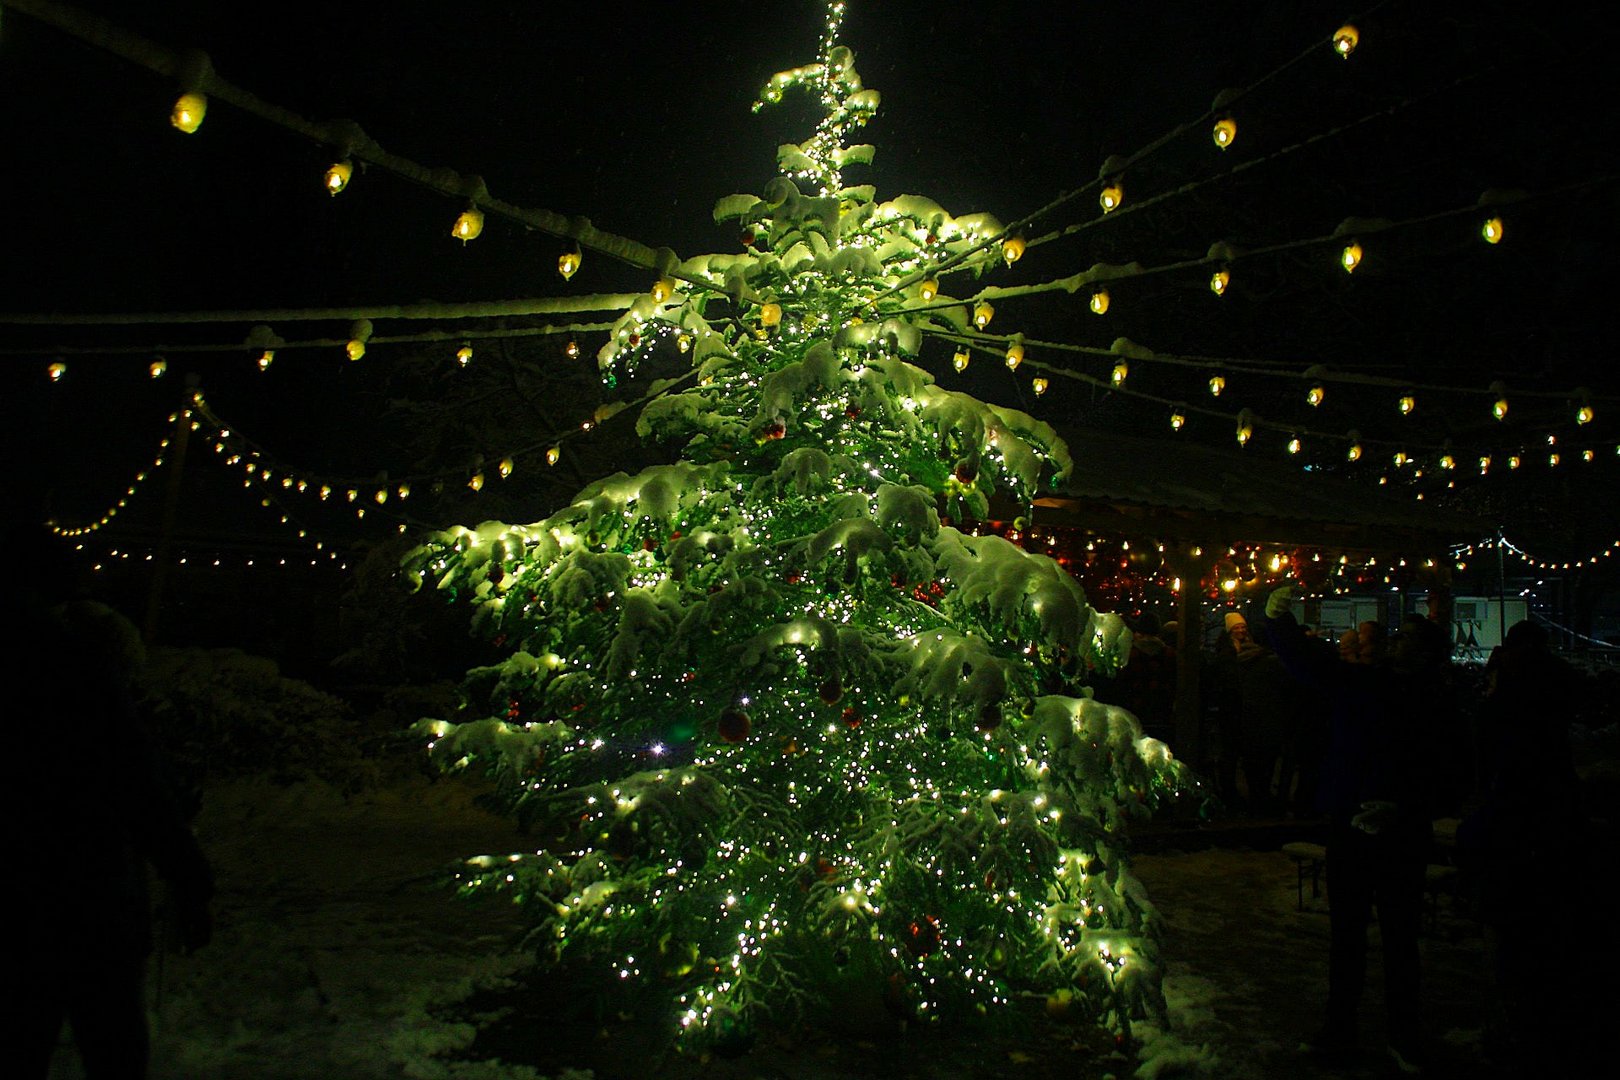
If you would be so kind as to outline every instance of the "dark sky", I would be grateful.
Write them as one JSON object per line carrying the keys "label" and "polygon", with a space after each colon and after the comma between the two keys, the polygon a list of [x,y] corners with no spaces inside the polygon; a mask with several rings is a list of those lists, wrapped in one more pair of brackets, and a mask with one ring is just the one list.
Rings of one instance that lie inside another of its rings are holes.
{"label": "dark sky", "polygon": [[[1581,185],[1617,174],[1613,108],[1599,90],[1608,28],[1594,15],[1545,15],[1533,5],[1387,2],[1358,20],[1363,46],[1346,62],[1324,44],[1346,13],[1338,4],[1281,0],[1172,4],[856,3],[844,27],[862,76],[885,100],[866,136],[880,148],[874,168],[846,179],[1013,219],[1092,179],[1108,154],[1127,154],[1204,111],[1221,88],[1248,85],[1304,51],[1308,54],[1239,107],[1240,139],[1223,155],[1196,129],[1127,176],[1132,201],[1175,190],[1349,124],[1347,130],[1035,252],[1004,280],[1032,281],[1106,261],[1168,262],[1200,256],[1215,239],[1254,247],[1325,234],[1350,215],[1413,219],[1469,205],[1487,188],[1563,189],[1509,215],[1509,241],[1492,249],[1477,239],[1478,216],[1444,217],[1384,235],[1352,281],[1335,268],[1333,249],[1305,249],[1240,264],[1237,289],[1216,301],[1202,271],[1121,285],[1109,320],[1095,320],[1070,296],[1000,306],[995,329],[1104,347],[1121,334],[1166,354],[1268,360],[1296,373],[1310,363],[1444,384],[1614,388],[1600,284],[1615,271],[1615,187]],[[203,47],[225,79],[310,119],[353,118],[384,148],[422,163],[482,175],[495,195],[519,204],[587,216],[599,227],[686,254],[737,249],[735,231],[709,219],[715,198],[758,188],[774,174],[774,146],[808,134],[802,108],[750,113],[749,104],[772,71],[813,60],[822,6],[789,2],[589,3],[95,3],[81,5],[163,45]],[[566,286],[554,273],[558,241],[499,222],[466,248],[446,235],[459,206],[376,170],[334,200],[319,189],[327,151],[221,103],[189,138],[166,124],[173,91],[161,78],[7,8],[0,26],[0,138],[9,149],[3,310],[93,312],[469,300],[645,288],[647,275],[596,257]],[[0,347],[41,351],[3,359],[13,460],[52,477],[58,506],[89,508],[118,487],[158,432],[175,387],[145,381],[143,357],[75,360],[69,385],[43,385],[51,344],[195,340],[196,331],[0,328]],[[1220,403],[1207,402],[1199,369],[1138,365],[1132,383],[1153,394],[1341,431],[1468,447],[1540,438],[1531,400],[1517,404],[1513,431],[1483,423],[1484,402],[1424,395],[1420,429],[1395,415],[1390,392],[1333,391],[1330,407],[1308,413],[1294,379],[1241,379]],[[222,414],[249,417],[263,443],[289,442],[368,407],[366,373],[328,357],[261,379],[241,352],[188,358]],[[1020,379],[981,361],[968,388],[1052,420],[1158,433],[1164,409],[1062,382],[1037,402]],[[1061,226],[1097,216],[1089,194],[1050,219]],[[210,328],[202,340],[238,341],[246,326]],[[1203,436],[1229,442],[1228,422],[1208,420]],[[923,360],[947,378],[937,346]],[[1106,376],[1106,360],[1072,361]]]}

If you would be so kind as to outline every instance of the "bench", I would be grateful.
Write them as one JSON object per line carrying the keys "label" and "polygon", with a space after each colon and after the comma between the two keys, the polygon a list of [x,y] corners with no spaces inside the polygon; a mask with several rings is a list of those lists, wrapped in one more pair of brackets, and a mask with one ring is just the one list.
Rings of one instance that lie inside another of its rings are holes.
{"label": "bench", "polygon": [[1320,896],[1321,875],[1325,866],[1326,848],[1322,845],[1309,842],[1292,842],[1282,845],[1281,851],[1295,863],[1297,874],[1297,891],[1296,910],[1303,910],[1303,889],[1305,878],[1309,876],[1311,882],[1313,900]]}

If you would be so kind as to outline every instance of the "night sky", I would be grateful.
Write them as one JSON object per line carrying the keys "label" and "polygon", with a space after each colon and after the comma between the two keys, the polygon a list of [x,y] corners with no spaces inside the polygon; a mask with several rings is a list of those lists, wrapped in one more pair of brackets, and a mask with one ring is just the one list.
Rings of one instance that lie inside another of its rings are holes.
{"label": "night sky", "polygon": [[[1178,192],[1039,249],[990,284],[1040,281],[1102,262],[1196,260],[1217,239],[1252,248],[1328,234],[1348,216],[1430,220],[1366,239],[1367,261],[1352,279],[1337,268],[1337,247],[1319,245],[1239,262],[1227,297],[1212,296],[1204,269],[1121,282],[1104,320],[1067,294],[1000,305],[993,331],[1105,347],[1121,335],[1164,354],[1262,362],[1287,375],[1232,377],[1227,395],[1212,403],[1199,366],[1134,365],[1130,385],[1154,396],[1339,434],[1436,448],[1449,439],[1465,463],[1566,432],[1614,458],[1620,405],[1601,292],[1616,268],[1615,110],[1600,91],[1607,25],[1577,12],[1538,22],[1545,5],[1385,3],[1358,17],[1362,47],[1343,61],[1325,43],[1347,14],[1340,5],[1290,0],[1197,4],[971,4],[853,3],[843,37],[884,106],[862,137],[879,146],[875,166],[845,180],[933,198],[954,213],[986,210],[1009,222],[1094,179],[1109,154],[1128,154],[1204,112],[1221,89],[1248,85],[1299,57],[1237,107],[1240,136],[1223,154],[1200,124],[1127,174],[1127,205]],[[688,255],[738,249],[736,230],[709,217],[716,198],[759,189],[774,173],[774,147],[809,134],[808,109],[749,110],[770,73],[813,60],[823,9],[811,2],[643,4],[95,3],[80,5],[164,46],[205,48],[224,79],[309,119],[351,118],[389,152],[484,178],[492,194]],[[477,300],[645,289],[649,273],[586,252],[585,268],[568,284],[554,272],[560,241],[492,218],[483,237],[465,247],[448,237],[454,201],[373,169],[335,199],[320,189],[329,151],[219,102],[191,137],[167,125],[174,89],[164,79],[7,8],[0,22],[0,132],[11,163],[5,172],[4,312],[125,312]],[[172,358],[169,379],[146,378],[147,355],[69,356],[70,377],[50,386],[43,371],[62,346],[240,342],[248,326],[95,328],[0,325],[13,512],[45,502],[65,519],[98,513],[156,445],[185,371],[196,371],[216,410],[301,467],[365,475],[400,466],[391,436],[374,422],[402,386],[389,380],[387,348],[352,366],[334,354],[290,353],[262,375],[245,348]],[[1057,378],[1044,399],[985,357],[964,378],[949,371],[949,347],[932,341],[920,361],[945,382],[1064,424],[1170,437],[1164,406]],[[1465,507],[1503,516],[1533,499],[1548,534],[1607,543],[1620,528],[1592,494],[1613,488],[1615,462],[1602,460],[1581,479],[1568,471],[1466,484]],[[1422,392],[1413,418],[1397,415],[1393,389],[1332,386],[1324,408],[1309,410],[1298,374],[1311,364],[1425,384],[1594,390],[1599,421],[1576,434],[1568,399],[1516,399],[1508,426],[1490,420],[1488,398]],[[1527,189],[1539,197],[1504,212],[1509,236],[1493,248],[1477,236],[1482,213],[1453,214],[1490,189]],[[1030,236],[1098,217],[1093,192],[1029,228]],[[622,424],[582,456],[581,471],[625,457]],[[1231,421],[1198,415],[1183,436],[1231,447]],[[1107,377],[1107,359],[1038,354],[1031,358]],[[1342,470],[1342,442],[1307,440],[1319,466]],[[1264,430],[1247,452],[1281,457],[1287,432]],[[344,335],[333,324],[276,328],[284,337]],[[442,517],[483,516],[479,507],[444,505]],[[534,517],[557,493],[532,491]],[[426,328],[378,323],[378,335]],[[559,364],[554,343],[534,364]]]}

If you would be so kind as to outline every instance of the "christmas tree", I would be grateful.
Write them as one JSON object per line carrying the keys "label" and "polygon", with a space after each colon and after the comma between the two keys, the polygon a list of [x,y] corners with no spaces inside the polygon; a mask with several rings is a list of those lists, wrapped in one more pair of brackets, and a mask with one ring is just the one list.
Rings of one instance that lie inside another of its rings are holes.
{"label": "christmas tree", "polygon": [[688,1045],[742,1049],[762,1022],[788,1023],[819,1006],[873,990],[907,1019],[1016,1015],[1022,1000],[1089,1015],[1126,1037],[1132,1017],[1161,1010],[1153,909],[1124,865],[1122,826],[1176,792],[1182,767],[1127,714],[1086,696],[1085,679],[1114,672],[1129,647],[1120,619],[1094,611],[1077,582],[1051,559],[949,524],[984,517],[996,491],[1027,505],[1043,485],[1062,483],[1073,463],[1049,424],[944,388],[913,361],[925,335],[988,322],[990,307],[946,295],[941,278],[987,274],[1021,253],[1021,242],[987,214],[955,217],[920,196],[878,202],[872,187],[844,186],[842,168],[870,161],[873,148],[848,142],[879,105],[837,39],[843,4],[831,4],[819,62],[773,76],[759,105],[802,89],[819,101],[820,121],[808,141],[779,150],[780,175],[760,194],[720,199],[715,219],[740,221],[745,250],[666,264],[656,285],[619,320],[597,359],[609,386],[660,351],[682,355],[689,369],[642,408],[637,431],[679,447],[679,461],[598,480],[545,521],[447,529],[406,558],[407,573],[474,607],[474,627],[512,655],[468,674],[462,715],[422,722],[433,757],[448,769],[484,770],[534,839],[534,850],[472,858],[460,878],[465,891],[508,890],[531,918],[543,958],[589,957],[619,977],[667,987],[673,1030]]}

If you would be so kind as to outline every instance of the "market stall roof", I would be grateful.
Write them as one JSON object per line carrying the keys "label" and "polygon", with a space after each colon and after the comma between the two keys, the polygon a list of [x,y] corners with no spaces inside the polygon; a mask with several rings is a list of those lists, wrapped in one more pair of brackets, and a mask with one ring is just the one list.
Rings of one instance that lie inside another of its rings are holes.
{"label": "market stall roof", "polygon": [[1494,534],[1493,523],[1419,501],[1408,492],[1402,498],[1374,486],[1254,454],[1222,450],[1188,440],[1123,436],[1109,432],[1059,429],[1076,463],[1065,489],[1036,499],[1032,522],[1047,526],[1079,526],[1103,532],[1163,540],[1186,540],[1204,544],[1257,543],[1349,549],[1433,551],[1449,543],[1474,541]]}

